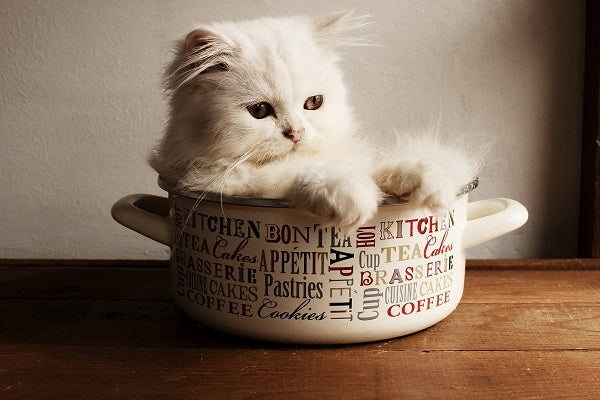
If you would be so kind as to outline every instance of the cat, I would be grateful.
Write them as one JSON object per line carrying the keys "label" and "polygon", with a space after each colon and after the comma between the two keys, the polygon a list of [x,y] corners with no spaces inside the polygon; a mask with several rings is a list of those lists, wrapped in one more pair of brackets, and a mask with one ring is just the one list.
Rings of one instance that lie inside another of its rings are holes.
{"label": "cat", "polygon": [[216,23],[195,29],[177,44],[175,57],[165,72],[164,85],[169,98],[170,115],[164,135],[149,157],[150,164],[164,180],[180,188],[203,192],[219,192],[226,195],[286,199],[294,206],[321,216],[324,224],[335,225],[351,231],[370,219],[385,198],[403,199],[436,212],[446,211],[460,187],[472,181],[476,171],[476,165],[457,149],[445,145],[431,135],[400,136],[384,151],[362,138],[340,69],[337,48],[354,43],[353,33],[365,23],[364,17],[354,17],[351,11],[318,18],[306,16],[256,19],[247,21]]}

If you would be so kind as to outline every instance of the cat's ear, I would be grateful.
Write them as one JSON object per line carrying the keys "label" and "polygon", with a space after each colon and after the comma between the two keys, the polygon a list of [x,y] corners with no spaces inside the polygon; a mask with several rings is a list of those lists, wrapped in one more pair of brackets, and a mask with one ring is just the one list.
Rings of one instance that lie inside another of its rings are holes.
{"label": "cat's ear", "polygon": [[204,29],[196,29],[188,34],[185,39],[183,44],[186,52],[190,54],[200,51],[208,50],[210,47],[214,47],[220,45],[224,45],[225,41],[220,37],[216,34]]}
{"label": "cat's ear", "polygon": [[216,34],[204,29],[196,29],[188,34],[184,41],[184,51],[188,58],[189,62],[193,63],[198,73],[203,73],[228,70],[228,62],[233,51],[233,46],[228,43],[225,39]]}
{"label": "cat's ear", "polygon": [[168,69],[165,75],[165,86],[171,90],[177,90],[182,86],[190,82],[199,75],[204,74],[227,71],[229,68],[234,51],[234,47],[223,38],[216,34],[204,29],[196,29],[188,34],[184,40],[180,42],[178,54],[174,61]]}
{"label": "cat's ear", "polygon": [[348,11],[340,12],[317,19],[314,23],[315,29],[315,38],[318,43],[329,47],[363,45],[368,45],[367,37],[361,36],[358,31],[362,28],[372,23],[372,19],[369,15],[357,16],[354,15],[354,9]]}

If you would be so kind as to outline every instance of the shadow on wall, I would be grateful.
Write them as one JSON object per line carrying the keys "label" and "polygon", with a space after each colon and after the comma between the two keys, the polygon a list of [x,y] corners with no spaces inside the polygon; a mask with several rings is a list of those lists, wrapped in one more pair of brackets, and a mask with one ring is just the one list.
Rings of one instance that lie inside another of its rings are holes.
{"label": "shadow on wall", "polygon": [[[514,76],[514,83],[507,82],[513,89],[520,85],[520,89],[507,91],[504,99],[506,108],[497,112],[509,111],[523,120],[522,132],[513,132],[505,138],[500,138],[498,144],[511,158],[511,162],[504,165],[505,169],[491,172],[491,182],[504,182],[518,200],[520,192],[529,192],[530,204],[525,204],[530,210],[530,219],[524,229],[513,233],[526,239],[529,247],[525,253],[515,252],[522,257],[546,257],[550,258],[575,257],[577,253],[580,165],[582,94],[583,87],[584,19],[584,2],[535,0],[524,2],[506,3],[504,23],[498,26],[503,29],[479,40],[488,42],[482,46],[489,46],[492,52],[501,52],[496,58],[509,81]],[[530,177],[525,181],[517,179],[524,174]],[[473,37],[477,38],[478,32],[473,32]],[[524,183],[531,186],[522,187]]]}

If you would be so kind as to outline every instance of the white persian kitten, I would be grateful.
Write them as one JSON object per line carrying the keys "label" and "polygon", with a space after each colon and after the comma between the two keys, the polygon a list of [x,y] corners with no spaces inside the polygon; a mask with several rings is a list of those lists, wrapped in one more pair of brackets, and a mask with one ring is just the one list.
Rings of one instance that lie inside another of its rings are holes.
{"label": "white persian kitten", "polygon": [[447,207],[461,187],[471,181],[475,173],[475,165],[458,152],[427,136],[400,139],[384,151],[375,149],[358,136],[358,129],[339,67],[336,47],[352,43],[351,31],[361,25],[363,19],[345,13],[315,20],[308,17],[270,18],[232,23],[215,23],[195,30],[179,43],[175,58],[166,71],[165,85],[170,98],[170,117],[164,136],[150,157],[150,163],[163,179],[179,187],[200,191],[218,192],[228,195],[287,199],[294,206],[306,209],[322,217],[328,223],[352,229],[367,221],[376,211],[379,203],[386,197],[402,198],[437,212]]}

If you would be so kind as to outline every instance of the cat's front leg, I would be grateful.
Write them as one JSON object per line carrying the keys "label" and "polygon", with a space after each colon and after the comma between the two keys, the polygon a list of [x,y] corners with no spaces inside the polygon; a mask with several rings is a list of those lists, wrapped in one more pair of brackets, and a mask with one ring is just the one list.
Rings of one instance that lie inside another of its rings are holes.
{"label": "cat's front leg", "polygon": [[293,205],[307,210],[324,218],[327,224],[335,225],[350,231],[355,229],[373,216],[377,210],[381,193],[372,178],[362,171],[354,168],[349,164],[334,162],[319,161],[312,164],[303,170],[297,172],[287,197]]}
{"label": "cat's front leg", "polygon": [[374,174],[374,180],[382,191],[392,196],[406,200],[413,204],[426,207],[435,212],[442,212],[446,210],[455,197],[458,189],[455,182],[456,178],[452,177],[451,173],[433,161],[417,161],[413,162],[400,161],[390,162],[379,166]]}

